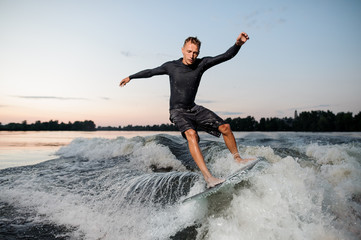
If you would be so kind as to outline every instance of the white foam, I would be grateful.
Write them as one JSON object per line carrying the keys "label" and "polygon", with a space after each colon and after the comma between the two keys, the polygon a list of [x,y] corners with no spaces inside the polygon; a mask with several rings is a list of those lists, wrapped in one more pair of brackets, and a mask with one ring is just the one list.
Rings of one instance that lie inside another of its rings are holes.
{"label": "white foam", "polygon": [[[355,216],[354,212],[360,212],[361,208],[359,204],[352,202],[353,193],[361,193],[361,183],[361,168],[360,164],[361,154],[360,147],[354,147],[353,144],[327,145],[310,144],[304,147],[307,155],[315,160],[321,166],[317,168],[303,168],[298,164],[298,160],[291,157],[281,158],[275,154],[270,147],[247,147],[242,151],[257,156],[262,156],[274,164],[264,173],[250,179],[252,185],[250,188],[242,189],[236,194],[230,206],[218,217],[212,216],[208,218],[209,223],[207,235],[207,239],[260,239],[352,239],[356,236],[361,236],[361,221]],[[229,167],[234,169],[234,164],[223,165],[225,161],[233,161],[228,156],[215,161],[212,165],[213,172],[220,168],[219,174],[230,171]]]}
{"label": "white foam", "polygon": [[323,180],[323,185],[328,191],[328,195],[326,200],[329,206],[329,209],[337,218],[336,224],[357,234],[361,237],[361,220],[355,216],[355,212],[361,213],[361,208],[360,204],[352,201],[354,194],[361,194],[361,168],[361,149],[352,144],[330,145],[323,145],[313,144],[308,146],[306,152],[308,156],[315,158],[317,162],[321,165],[319,174],[321,179]]}
{"label": "white foam", "polygon": [[[69,226],[77,228],[71,234],[74,239],[85,239],[89,240],[98,239],[116,240],[121,239],[142,239],[146,240],[161,239],[167,239],[173,234],[192,224],[198,219],[203,217],[204,212],[195,206],[181,206],[177,205],[162,207],[155,205],[144,203],[127,203],[124,199],[125,192],[119,190],[120,183],[115,184],[103,183],[102,189],[97,193],[84,195],[72,193],[66,188],[59,186],[54,193],[51,189],[47,190],[43,187],[47,182],[41,182],[35,177],[28,176],[28,179],[22,178],[16,180],[15,188],[3,189],[1,193],[1,201],[7,202],[17,206],[33,209],[37,214],[39,222],[43,222],[50,221],[56,224]],[[116,192],[117,194],[109,196],[110,192]],[[86,186],[81,190],[86,190]]]}
{"label": "white foam", "polygon": [[265,174],[256,176],[250,182],[254,185],[248,189],[243,189],[235,196],[229,208],[228,207],[221,217],[209,218],[209,226],[208,239],[225,239],[229,240],[242,238],[245,239],[326,239],[338,236],[338,232],[334,231],[330,224],[333,218],[330,218],[322,212],[322,192],[315,191],[309,188],[309,184],[316,182],[316,174],[311,170],[306,170],[300,167],[296,161],[291,157],[287,157],[272,165]]}
{"label": "white foam", "polygon": [[128,156],[133,168],[149,172],[151,171],[150,166],[155,166],[158,168],[163,168],[172,167],[173,170],[181,171],[185,171],[186,169],[182,164],[171,152],[168,147],[156,143],[152,141],[145,141],[145,138],[137,137],[131,139],[127,139],[120,137],[116,139],[93,138],[93,139],[78,138],[74,140],[68,145],[61,148],[57,151],[57,154],[63,157],[73,157],[89,159],[90,161],[108,159],[121,156]]}
{"label": "white foam", "polygon": [[[157,143],[151,139],[139,138],[128,139],[120,138],[111,140],[98,138],[99,139],[77,139],[67,146],[62,148],[57,153],[63,157],[73,157],[70,161],[63,158],[25,171],[21,174],[15,171],[2,176],[0,201],[33,209],[37,214],[39,221],[49,220],[56,224],[69,226],[78,228],[72,234],[73,239],[168,239],[172,234],[196,223],[201,223],[198,239],[282,239],[319,239],[323,240],[344,239],[356,239],[360,235],[361,224],[357,214],[361,212],[359,204],[350,200],[355,193],[359,195],[361,178],[360,166],[361,148],[352,144],[330,145],[311,144],[296,147],[303,150],[310,159],[314,159],[315,167],[301,167],[298,159],[291,157],[280,158],[271,147],[255,146],[240,146],[241,156],[262,156],[272,163],[267,169],[251,177],[247,186],[235,189],[235,194],[228,205],[216,210],[205,201],[196,201],[185,204],[159,205],[127,201],[126,193],[130,192],[133,197],[143,190],[147,179],[161,178],[159,174],[142,173],[138,175],[128,175],[128,169],[147,171],[149,166],[167,167],[172,166],[180,171],[186,171],[167,147]],[[233,159],[228,150],[221,150],[217,147],[208,151],[206,158],[210,161],[208,165],[213,174],[225,176],[240,167]],[[204,182],[201,177],[190,190],[188,197],[204,189]],[[126,157],[126,161],[107,166],[107,160],[118,156]],[[92,163],[97,164],[97,160],[105,160],[100,167],[92,168]],[[131,192],[132,187],[137,187],[137,184],[144,186]],[[75,161],[79,158],[89,159],[89,161]]]}
{"label": "white foam", "polygon": [[[216,153],[212,153],[212,157],[213,161],[208,164],[208,166],[214,175],[220,177],[226,177],[237,170],[237,169],[241,168],[244,164],[237,163],[227,149],[227,150],[220,151]],[[244,158],[251,158],[262,157],[266,158],[270,162],[278,162],[281,158],[275,154],[271,147],[257,146],[240,146],[240,155]]]}
{"label": "white foam", "polygon": [[126,139],[122,137],[118,137],[120,138],[114,139],[94,138],[90,139],[82,138],[77,138],[73,140],[70,144],[63,147],[58,150],[56,154],[66,157],[72,157],[85,158],[90,160],[94,160],[105,159],[125,155],[130,154],[136,150],[144,145],[143,141],[138,140],[139,138]]}
{"label": "white foam", "polygon": [[325,180],[332,185],[332,186],[341,196],[350,198],[352,193],[361,192],[361,184],[353,184],[356,182],[361,183],[361,163],[360,165],[361,152],[359,148],[354,148],[348,144],[338,145],[330,145],[320,146],[316,144],[313,144],[308,147],[306,152],[308,156],[316,159],[317,163],[321,165],[320,169],[320,173]]}
{"label": "white foam", "polygon": [[133,152],[132,157],[132,161],[134,166],[138,166],[143,167],[142,171],[150,171],[149,166],[155,166],[158,168],[165,168],[171,166],[175,170],[181,171],[185,171],[186,169],[182,164],[171,152],[168,147],[157,144],[151,142],[139,148]]}

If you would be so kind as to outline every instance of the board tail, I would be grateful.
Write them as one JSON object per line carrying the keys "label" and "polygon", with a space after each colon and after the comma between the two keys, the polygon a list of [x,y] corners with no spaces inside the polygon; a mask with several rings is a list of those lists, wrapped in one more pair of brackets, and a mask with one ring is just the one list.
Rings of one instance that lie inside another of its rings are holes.
{"label": "board tail", "polygon": [[187,198],[182,201],[183,204],[192,200],[202,199],[207,197],[217,192],[221,189],[225,187],[225,186],[234,185],[250,177],[249,171],[250,173],[252,169],[255,169],[255,166],[262,162],[268,162],[265,158],[261,157],[258,157],[257,159],[253,161],[248,163],[227,177],[225,181],[222,183],[212,188],[206,189],[206,190],[202,192]]}

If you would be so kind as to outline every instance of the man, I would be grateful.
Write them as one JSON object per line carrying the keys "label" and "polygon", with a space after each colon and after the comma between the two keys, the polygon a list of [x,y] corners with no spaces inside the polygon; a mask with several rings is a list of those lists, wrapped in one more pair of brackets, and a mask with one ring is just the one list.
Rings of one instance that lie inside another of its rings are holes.
{"label": "man", "polygon": [[225,180],[216,178],[210,173],[206,165],[198,143],[199,139],[197,129],[202,129],[209,133],[218,137],[222,134],[226,145],[237,162],[244,163],[251,159],[242,159],[238,151],[237,145],[229,124],[213,112],[201,106],[195,104],[195,99],[201,78],[204,72],[208,69],[216,65],[232,58],[237,54],[241,47],[249,38],[247,34],[243,32],[237,38],[236,43],[224,53],[215,57],[206,57],[198,59],[201,43],[196,37],[190,37],[185,40],[182,50],[183,58],[165,63],[159,67],[142,71],[123,79],[120,83],[121,88],[131,81],[131,79],[142,78],[148,78],[157,75],[162,75],[167,74],[170,78],[170,119],[182,133],[183,137],[187,139],[190,152],[193,158],[203,175],[209,189],[224,181]]}

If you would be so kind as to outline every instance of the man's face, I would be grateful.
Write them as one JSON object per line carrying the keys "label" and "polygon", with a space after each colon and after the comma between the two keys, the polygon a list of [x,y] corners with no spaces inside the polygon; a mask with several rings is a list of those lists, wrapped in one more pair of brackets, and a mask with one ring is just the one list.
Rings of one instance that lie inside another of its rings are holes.
{"label": "man's face", "polygon": [[186,65],[190,65],[194,63],[199,54],[199,50],[198,46],[194,44],[189,41],[189,42],[186,43],[182,49],[183,57],[183,58],[182,62]]}

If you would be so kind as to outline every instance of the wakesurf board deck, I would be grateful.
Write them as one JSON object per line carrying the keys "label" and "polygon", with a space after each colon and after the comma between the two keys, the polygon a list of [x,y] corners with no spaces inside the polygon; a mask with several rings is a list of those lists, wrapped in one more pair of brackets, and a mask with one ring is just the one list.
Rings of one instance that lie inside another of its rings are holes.
{"label": "wakesurf board deck", "polygon": [[255,165],[262,161],[267,161],[263,158],[257,158],[257,159],[250,162],[227,177],[225,181],[222,183],[215,186],[216,187],[209,188],[200,193],[194,195],[183,200],[182,203],[184,203],[188,202],[192,200],[196,200],[205,198],[219,191],[227,186],[232,185],[230,184],[234,185],[240,182],[246,178],[249,171],[254,168]]}

